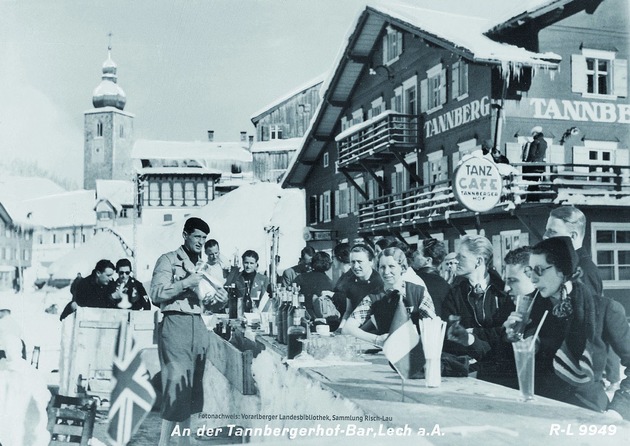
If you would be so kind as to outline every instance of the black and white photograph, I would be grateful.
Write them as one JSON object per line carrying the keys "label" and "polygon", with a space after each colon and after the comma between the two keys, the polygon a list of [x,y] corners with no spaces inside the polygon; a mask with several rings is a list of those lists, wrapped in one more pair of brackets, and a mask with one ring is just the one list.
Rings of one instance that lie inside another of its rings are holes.
{"label": "black and white photograph", "polygon": [[630,107],[628,73],[630,50],[630,0],[0,0],[0,446],[190,446],[235,444],[380,446],[627,445],[630,440]]}

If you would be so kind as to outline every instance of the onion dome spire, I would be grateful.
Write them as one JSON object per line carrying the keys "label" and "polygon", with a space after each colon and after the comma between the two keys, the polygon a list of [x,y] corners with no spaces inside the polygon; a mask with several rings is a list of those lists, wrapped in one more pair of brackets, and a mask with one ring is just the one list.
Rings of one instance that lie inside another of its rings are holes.
{"label": "onion dome spire", "polygon": [[112,46],[111,45],[111,33],[109,33],[110,41],[108,48],[108,55],[107,59],[102,66],[102,80],[93,93],[92,103],[95,108],[110,107],[114,107],[123,111],[126,101],[126,95],[122,89],[117,83],[117,64],[112,60],[111,55]]}

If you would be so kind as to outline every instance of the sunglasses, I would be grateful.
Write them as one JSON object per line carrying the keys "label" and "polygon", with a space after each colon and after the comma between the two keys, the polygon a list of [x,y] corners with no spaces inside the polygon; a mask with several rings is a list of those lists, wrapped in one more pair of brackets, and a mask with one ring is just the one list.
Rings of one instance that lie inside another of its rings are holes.
{"label": "sunglasses", "polygon": [[131,273],[131,271],[119,271],[118,273],[119,275],[123,274],[126,275],[130,275]]}
{"label": "sunglasses", "polygon": [[536,275],[537,277],[541,277],[546,271],[553,267],[553,265],[551,265],[547,267],[543,267],[536,265],[538,266],[532,267],[526,267],[524,270],[525,274],[529,277],[531,277],[532,273]]}

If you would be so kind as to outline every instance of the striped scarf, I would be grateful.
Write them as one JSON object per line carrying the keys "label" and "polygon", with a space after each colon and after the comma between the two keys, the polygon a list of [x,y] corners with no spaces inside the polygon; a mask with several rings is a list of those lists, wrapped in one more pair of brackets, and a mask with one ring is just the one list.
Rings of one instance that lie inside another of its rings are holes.
{"label": "striped scarf", "polygon": [[562,344],[555,354],[553,361],[553,365],[556,375],[566,382],[574,386],[584,386],[593,382],[594,376],[592,357],[594,335],[595,331],[595,303],[593,298],[581,283],[576,282],[568,296],[570,300],[570,305],[568,299],[562,299],[567,303],[569,322],[568,331]]}

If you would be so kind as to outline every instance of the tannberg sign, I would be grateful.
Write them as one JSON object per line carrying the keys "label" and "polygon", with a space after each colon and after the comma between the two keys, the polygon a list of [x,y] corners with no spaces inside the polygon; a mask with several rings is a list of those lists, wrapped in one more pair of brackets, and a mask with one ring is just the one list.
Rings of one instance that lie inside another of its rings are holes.
{"label": "tannberg sign", "polygon": [[455,172],[453,187],[456,199],[466,208],[471,211],[478,212],[485,212],[495,207],[500,201],[502,190],[502,178],[496,165],[492,162],[484,158],[476,157],[472,157],[465,160],[460,164]]}

